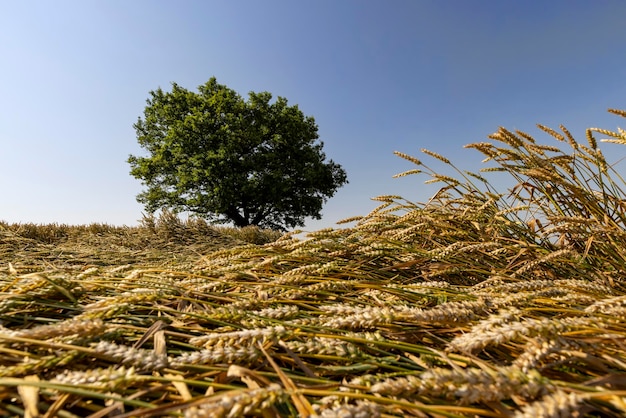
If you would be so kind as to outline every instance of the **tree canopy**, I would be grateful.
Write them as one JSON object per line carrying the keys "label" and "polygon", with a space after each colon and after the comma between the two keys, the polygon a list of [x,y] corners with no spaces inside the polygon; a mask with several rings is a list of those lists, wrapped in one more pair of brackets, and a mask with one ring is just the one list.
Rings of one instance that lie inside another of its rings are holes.
{"label": "tree canopy", "polygon": [[247,101],[229,87],[218,84],[214,76],[194,93],[174,83],[170,92],[164,92],[161,88],[150,92],[143,116],[134,125],[139,145],[147,152],[146,156],[129,155],[130,173],[147,187],[136,198],[151,213],[165,208],[179,212],[190,212],[216,223],[232,222],[237,226],[257,225],[265,228],[284,229],[303,225],[306,217],[320,219],[322,206],[348,179],[341,166],[326,158],[314,118],[303,114],[297,105],[289,106],[286,98],[278,97],[274,102],[269,92],[250,92]]}

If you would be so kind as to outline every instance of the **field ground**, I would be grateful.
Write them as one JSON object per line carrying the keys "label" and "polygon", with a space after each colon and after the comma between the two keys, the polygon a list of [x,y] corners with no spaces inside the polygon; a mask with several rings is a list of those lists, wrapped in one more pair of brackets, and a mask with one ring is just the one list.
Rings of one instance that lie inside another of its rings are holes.
{"label": "field ground", "polygon": [[79,226],[64,225],[10,224],[0,221],[0,260],[11,263],[22,271],[29,270],[56,269],[83,270],[90,267],[113,265],[118,267],[125,264],[147,266],[164,266],[168,265],[181,267],[194,262],[202,255],[216,250],[253,243],[261,244],[275,240],[283,234],[276,231],[262,230],[253,227],[241,229],[212,226],[201,220],[182,221],[169,212],[157,217],[147,217],[143,219],[141,225],[136,227],[119,227],[102,224],[83,225]]}
{"label": "field ground", "polygon": [[[626,144],[626,131],[589,130],[586,144],[576,142],[563,126],[559,132],[541,127],[569,150],[539,144],[526,133],[501,129],[488,142],[470,145],[519,182],[515,189],[498,194],[481,174],[458,171],[459,179],[436,173],[414,157],[397,153],[417,166],[403,175],[424,174],[442,185],[441,191],[427,203],[413,203],[398,196],[379,196],[381,206],[349,227],[316,231],[304,239],[251,230],[241,232],[212,229],[202,222],[180,222],[171,216],[145,223],[140,229],[0,224],[0,416],[127,417],[170,416],[201,417],[279,416],[328,417],[621,417],[626,415],[626,209],[623,179],[605,160],[594,136],[598,132],[619,144]],[[451,171],[458,170],[444,157],[424,149],[424,153]]]}

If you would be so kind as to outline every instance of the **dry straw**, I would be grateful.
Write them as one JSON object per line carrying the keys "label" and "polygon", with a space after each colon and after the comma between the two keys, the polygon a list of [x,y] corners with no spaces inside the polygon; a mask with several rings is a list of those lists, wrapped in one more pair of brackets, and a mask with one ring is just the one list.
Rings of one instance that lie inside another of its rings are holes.
{"label": "dry straw", "polygon": [[[366,215],[350,218],[351,228],[319,230],[302,239],[300,230],[281,236],[273,231],[217,229],[199,220],[181,220],[171,213],[146,218],[139,227],[0,224],[0,416],[171,416],[210,417],[347,416],[488,417],[625,416],[626,332],[626,203],[625,185],[616,159],[608,162],[600,146],[609,146],[611,159],[625,140],[624,130],[590,129],[582,144],[564,127],[538,126],[555,143],[543,144],[529,133],[501,128],[487,141],[466,146],[482,154],[490,165],[478,174],[459,169],[436,152],[422,150],[445,170],[441,174],[408,154],[395,153],[416,166],[403,174],[424,175],[442,186],[428,202],[413,202],[391,194],[377,198],[383,205]],[[514,187],[498,191],[489,181],[490,172],[509,175]],[[610,110],[622,118],[626,111]]]}

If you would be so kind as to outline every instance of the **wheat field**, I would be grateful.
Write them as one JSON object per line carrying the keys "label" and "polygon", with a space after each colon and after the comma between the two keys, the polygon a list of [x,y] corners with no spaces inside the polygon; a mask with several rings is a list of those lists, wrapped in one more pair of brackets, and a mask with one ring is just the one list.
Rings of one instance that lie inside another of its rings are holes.
{"label": "wheat field", "polygon": [[[626,415],[626,186],[615,165],[606,160],[599,144],[616,152],[626,143],[626,131],[591,128],[580,142],[562,125],[558,130],[539,125],[550,141],[539,142],[526,133],[501,128],[486,141],[466,146],[484,155],[486,167],[478,173],[465,171],[435,152],[423,149],[424,157],[443,168],[444,175],[412,155],[396,153],[416,167],[397,176],[418,175],[442,187],[428,202],[415,203],[398,196],[377,196],[380,206],[365,216],[345,220],[347,226],[315,231],[301,239],[298,231],[281,236],[271,231],[218,229],[199,221],[181,221],[171,214],[145,219],[141,227],[0,224],[0,415],[23,417],[141,417],[164,416],[203,417],[403,417],[620,417]],[[498,192],[488,178],[505,175],[515,186]],[[610,109],[611,113],[626,118],[626,111]]]}

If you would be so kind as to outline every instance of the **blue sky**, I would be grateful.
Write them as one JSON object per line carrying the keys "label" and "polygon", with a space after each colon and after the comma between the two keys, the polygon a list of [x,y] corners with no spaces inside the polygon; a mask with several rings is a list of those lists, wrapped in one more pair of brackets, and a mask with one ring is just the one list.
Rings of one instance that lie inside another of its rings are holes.
{"label": "blue sky", "polygon": [[[336,220],[367,213],[378,204],[369,198],[384,194],[399,194],[412,201],[426,201],[437,189],[421,183],[428,178],[415,176],[392,180],[393,175],[413,167],[392,154],[396,150],[420,157],[420,148],[427,148],[447,156],[462,169],[480,169],[481,154],[462,148],[467,143],[482,141],[499,126],[524,130],[551,144],[551,139],[540,134],[535,122],[557,127],[562,122],[582,141],[586,126],[625,127],[624,120],[606,113],[607,107],[626,109],[626,1],[580,1],[376,0],[259,1],[69,0],[0,2],[0,193],[0,219],[10,222],[136,224],[143,212],[135,197],[141,190],[140,182],[129,175],[128,155],[141,153],[132,124],[142,115],[149,90],[170,88],[171,81],[192,90],[212,77],[245,96],[250,91],[266,91],[282,96],[316,119],[327,156],[345,167],[350,181],[325,206],[323,220],[307,222],[307,230],[335,225]],[[604,150],[615,162],[626,154],[618,145]]]}

